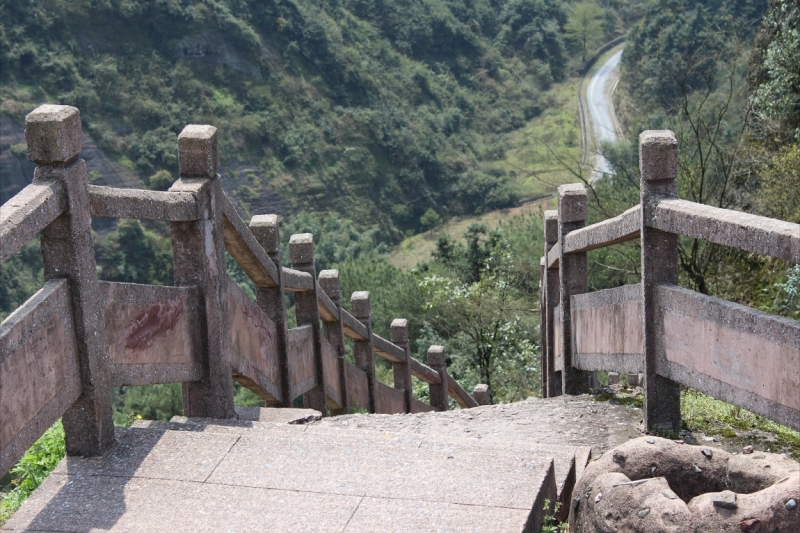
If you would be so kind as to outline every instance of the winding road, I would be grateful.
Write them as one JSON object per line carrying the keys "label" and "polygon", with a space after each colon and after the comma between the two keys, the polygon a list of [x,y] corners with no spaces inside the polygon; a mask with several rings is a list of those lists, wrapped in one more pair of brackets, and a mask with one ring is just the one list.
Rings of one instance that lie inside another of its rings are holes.
{"label": "winding road", "polygon": [[619,65],[623,50],[619,50],[608,59],[593,75],[586,89],[586,103],[590,133],[590,142],[586,143],[589,152],[587,160],[592,161],[593,173],[593,180],[600,178],[604,174],[613,174],[613,170],[610,164],[603,156],[598,153],[601,142],[615,142],[618,138],[618,129],[612,101],[612,95],[619,77]]}

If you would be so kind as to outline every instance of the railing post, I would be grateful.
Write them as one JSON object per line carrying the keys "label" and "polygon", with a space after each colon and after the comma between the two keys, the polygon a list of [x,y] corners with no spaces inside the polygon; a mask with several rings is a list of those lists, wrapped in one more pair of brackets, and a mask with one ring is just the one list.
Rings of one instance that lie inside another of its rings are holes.
{"label": "railing post", "polygon": [[447,411],[449,407],[448,378],[446,363],[446,351],[444,346],[434,345],[429,347],[427,354],[427,365],[440,374],[441,384],[429,384],[430,405],[437,411]]}
{"label": "railing post", "polygon": [[[560,287],[558,267],[549,268],[545,265],[544,290],[545,347],[542,352],[542,363],[543,373],[546,373],[546,390],[542,390],[542,397],[554,397],[562,394],[561,379],[561,368],[555,368],[555,343],[554,332],[555,308],[558,304]],[[546,210],[544,216],[545,261],[547,262],[547,253],[558,243],[559,229],[557,210]]]}
{"label": "railing post", "polygon": [[91,217],[88,190],[88,176],[84,160],[77,157],[83,146],[80,114],[78,109],[70,106],[42,105],[27,115],[25,132],[29,159],[37,164],[33,182],[59,181],[63,185],[68,203],[67,210],[41,232],[41,247],[45,280],[64,278],[69,280],[72,308],[76,332],[82,389],[82,394],[63,416],[67,454],[71,455],[92,456],[102,454],[114,441],[114,428],[112,416],[108,346],[103,304],[99,293],[91,229]]}
{"label": "railing post", "polygon": [[491,402],[488,385],[484,384],[479,384],[474,387],[472,396],[479,405],[489,405]]}
{"label": "railing post", "polygon": [[651,130],[640,133],[639,150],[641,178],[641,245],[643,316],[644,380],[641,385],[644,392],[644,421],[647,431],[668,432],[678,432],[681,422],[679,384],[659,375],[658,371],[666,366],[666,351],[663,342],[663,317],[658,309],[655,292],[658,283],[678,284],[678,235],[648,227],[646,223],[655,203],[662,198],[677,198],[677,141],[673,132],[666,130],[659,131]]}
{"label": "railing post", "polygon": [[391,324],[391,339],[394,344],[404,349],[406,356],[406,361],[401,363],[393,363],[394,388],[403,390],[406,409],[406,413],[412,413],[412,404],[413,394],[410,362],[411,358],[409,338],[409,328],[407,319],[398,318],[393,320]]}
{"label": "railing post", "polygon": [[343,329],[341,318],[341,307],[340,284],[339,274],[338,270],[322,270],[319,275],[319,284],[322,289],[337,307],[339,320],[332,322],[323,322],[323,334],[327,340],[333,346],[337,353],[337,359],[338,363],[337,372],[339,380],[339,384],[341,400],[340,411],[343,415],[349,413],[349,403],[347,395],[347,389],[345,349]]}
{"label": "railing post", "polygon": [[197,286],[200,297],[200,321],[203,373],[202,381],[183,384],[183,407],[185,416],[216,418],[234,418],[232,372],[226,356],[227,333],[226,300],[224,278],[226,274],[223,224],[221,179],[217,172],[219,160],[217,128],[205,125],[187,125],[178,137],[180,178],[170,189],[171,192],[192,192],[203,207],[203,219],[195,221],[171,223],[171,232],[174,260],[174,286]]}
{"label": "railing post", "polygon": [[354,317],[364,323],[367,329],[367,339],[363,341],[354,340],[354,358],[357,367],[366,373],[367,381],[369,405],[367,410],[371,413],[377,413],[374,355],[372,340],[372,328],[370,298],[369,292],[365,291],[357,291],[352,293],[351,298],[351,312]]}
{"label": "railing post", "polygon": [[[296,292],[295,298],[296,321],[298,326],[307,325],[312,325],[314,365],[314,372],[316,385],[304,395],[304,406],[321,412],[323,416],[328,416],[328,407],[325,389],[322,354],[321,347],[321,330],[316,288],[316,283],[312,283],[312,290]],[[316,280],[316,271],[314,259],[314,247],[312,233],[291,235],[289,245],[292,268],[310,274],[313,280]]]}
{"label": "railing post", "polygon": [[249,227],[258,242],[266,252],[277,268],[277,287],[257,288],[257,303],[264,313],[276,324],[279,373],[280,377],[281,405],[285,407],[290,407],[292,402],[290,395],[291,384],[289,380],[288,354],[287,339],[288,335],[280,252],[280,231],[277,215],[257,215],[252,217]]}
{"label": "railing post", "polygon": [[587,292],[588,288],[587,252],[564,254],[564,237],[573,231],[584,227],[587,215],[587,193],[583,184],[567,184],[558,187],[558,240],[561,252],[559,259],[560,296],[559,300],[561,321],[561,349],[563,357],[562,378],[562,390],[564,394],[579,394],[588,392],[588,380],[586,372],[580,371],[572,366],[573,345],[572,340],[571,305],[571,296]]}

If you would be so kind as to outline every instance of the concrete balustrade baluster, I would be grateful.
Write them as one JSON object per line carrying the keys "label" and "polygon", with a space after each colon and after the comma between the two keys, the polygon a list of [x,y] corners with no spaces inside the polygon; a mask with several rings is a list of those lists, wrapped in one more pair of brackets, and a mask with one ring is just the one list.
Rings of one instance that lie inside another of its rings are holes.
{"label": "concrete balustrade baluster", "polygon": [[440,374],[441,380],[440,384],[429,384],[430,405],[437,411],[446,411],[449,409],[448,376],[446,364],[446,350],[444,346],[434,345],[427,350],[427,365]]}
{"label": "concrete balustrade baluster", "polygon": [[67,210],[41,231],[41,248],[45,281],[63,278],[69,280],[72,309],[74,319],[82,389],[80,397],[62,416],[68,455],[90,456],[101,455],[114,441],[108,347],[103,300],[99,292],[91,229],[91,217],[86,164],[78,155],[83,146],[80,113],[76,107],[57,105],[42,105],[27,115],[25,135],[28,149],[28,158],[37,164],[34,174],[34,183],[60,182],[66,192]]}
{"label": "concrete balustrade baluster", "polygon": [[394,388],[403,390],[406,409],[406,413],[412,413],[412,406],[413,392],[410,361],[411,357],[410,349],[408,320],[401,318],[393,320],[391,324],[391,341],[405,351],[406,357],[406,361],[393,363]]}
{"label": "concrete balustrade baluster", "polygon": [[587,193],[584,184],[569,184],[558,187],[558,241],[560,249],[559,266],[560,295],[559,300],[561,323],[561,341],[560,345],[562,356],[562,390],[564,394],[579,394],[588,392],[588,377],[586,372],[577,369],[572,365],[573,345],[571,310],[571,296],[588,292],[588,275],[587,252],[564,253],[566,235],[573,231],[583,228],[587,217]]}
{"label": "concrete balustrade baluster", "polygon": [[[545,265],[545,276],[543,280],[543,293],[544,307],[543,312],[545,325],[544,346],[542,350],[542,366],[546,381],[546,391],[543,387],[542,397],[553,397],[561,395],[562,391],[561,382],[561,368],[555,368],[555,339],[554,335],[555,309],[558,304],[560,287],[558,265],[549,268]],[[547,262],[547,254],[558,242],[558,210],[549,210],[544,212],[544,222],[545,262]]]}
{"label": "concrete balustrade baluster", "polygon": [[[345,414],[349,413],[349,402],[347,392],[347,379],[344,336],[342,320],[340,319],[333,322],[323,322],[322,332],[324,337],[336,350],[338,366],[337,369],[341,399],[341,403],[338,414]],[[341,317],[341,300],[339,270],[322,270],[319,275],[319,283],[320,287],[336,306],[338,311],[338,317]]]}
{"label": "concrete balustrade baluster", "polygon": [[365,291],[357,291],[352,293],[351,298],[351,314],[365,325],[367,330],[366,340],[354,340],[354,359],[357,367],[366,373],[367,380],[368,396],[369,400],[368,411],[371,413],[377,413],[376,383],[373,344],[372,341],[372,326],[370,296],[369,292]]}
{"label": "concrete balustrade baluster", "polygon": [[267,316],[275,323],[277,334],[277,345],[281,396],[281,406],[290,407],[293,401],[290,395],[291,384],[289,380],[288,346],[287,341],[288,336],[286,310],[284,298],[284,287],[282,277],[280,246],[280,229],[277,215],[257,215],[252,217],[249,227],[259,244],[266,252],[277,268],[277,287],[257,287],[257,303]]}
{"label": "concrete balustrade baluster", "polygon": [[[311,325],[312,329],[312,336],[314,373],[316,385],[303,395],[304,406],[321,412],[324,416],[328,416],[328,406],[325,390],[321,341],[321,329],[316,287],[316,283],[312,283],[312,289],[305,291],[295,292],[295,301],[296,321],[298,326]],[[310,274],[313,280],[316,280],[316,269],[314,259],[314,247],[312,233],[291,235],[289,244],[292,267],[296,270]]]}
{"label": "concrete balustrade baluster", "polygon": [[679,384],[657,374],[660,368],[666,369],[666,348],[663,344],[664,332],[663,318],[657,305],[656,286],[663,283],[678,285],[678,235],[655,229],[646,224],[656,201],[669,198],[677,198],[677,177],[678,171],[677,140],[673,132],[666,130],[649,130],[641,133],[639,139],[639,149],[641,180],[641,259],[643,308],[642,319],[644,362],[644,381],[640,384],[644,391],[644,420],[647,431],[677,433],[681,424]]}
{"label": "concrete balustrade baluster", "polygon": [[171,223],[171,233],[174,261],[174,286],[197,286],[199,293],[200,314],[202,381],[183,383],[183,407],[185,416],[225,419],[234,418],[233,387],[230,365],[226,358],[228,334],[226,292],[226,275],[222,201],[223,193],[220,176],[217,172],[219,163],[218,137],[216,127],[205,125],[187,125],[178,137],[179,165],[179,178],[168,191],[173,192],[190,192],[201,205],[201,220]]}

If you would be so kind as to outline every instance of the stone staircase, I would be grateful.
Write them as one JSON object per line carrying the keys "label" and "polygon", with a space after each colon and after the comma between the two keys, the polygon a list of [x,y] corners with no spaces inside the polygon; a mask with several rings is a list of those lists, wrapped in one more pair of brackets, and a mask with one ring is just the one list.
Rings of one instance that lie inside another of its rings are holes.
{"label": "stone staircase", "polygon": [[73,532],[104,531],[144,532],[291,531],[402,531],[483,532],[540,531],[544,500],[568,500],[575,481],[592,454],[587,442],[599,444],[600,449],[626,438],[641,416],[632,409],[595,402],[584,396],[522,402],[460,411],[394,415],[348,415],[319,420],[317,411],[298,409],[237,408],[239,420],[216,420],[176,417],[170,422],[139,421],[131,428],[117,428],[117,442],[104,456],[95,458],[67,457],[4,527],[2,531]]}

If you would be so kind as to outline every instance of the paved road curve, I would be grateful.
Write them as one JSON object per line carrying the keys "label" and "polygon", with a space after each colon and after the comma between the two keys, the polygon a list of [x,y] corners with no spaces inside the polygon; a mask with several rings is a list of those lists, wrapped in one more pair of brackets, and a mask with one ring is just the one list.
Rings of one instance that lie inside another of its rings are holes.
{"label": "paved road curve", "polygon": [[[622,49],[609,58],[593,75],[587,89],[587,107],[592,130],[592,142],[589,149],[594,153],[602,142],[609,141],[614,142],[618,138],[615,125],[613,104],[611,98],[612,93],[619,76],[618,68],[622,54]],[[598,177],[604,173],[613,173],[609,162],[602,156],[596,154],[593,166],[597,171]]]}

